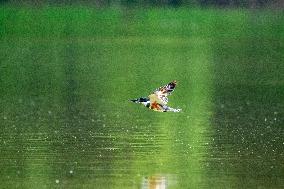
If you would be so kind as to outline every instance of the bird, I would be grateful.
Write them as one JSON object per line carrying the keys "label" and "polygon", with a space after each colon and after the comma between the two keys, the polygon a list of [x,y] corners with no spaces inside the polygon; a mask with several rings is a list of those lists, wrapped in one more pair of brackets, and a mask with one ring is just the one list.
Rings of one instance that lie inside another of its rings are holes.
{"label": "bird", "polygon": [[177,109],[167,106],[168,101],[168,97],[167,96],[171,95],[171,94],[174,90],[177,84],[177,81],[175,80],[165,85],[158,88],[151,94],[147,97],[142,97],[135,99],[129,101],[131,101],[135,103],[139,103],[150,109],[154,111],[161,112],[180,112],[181,110],[182,109]]}

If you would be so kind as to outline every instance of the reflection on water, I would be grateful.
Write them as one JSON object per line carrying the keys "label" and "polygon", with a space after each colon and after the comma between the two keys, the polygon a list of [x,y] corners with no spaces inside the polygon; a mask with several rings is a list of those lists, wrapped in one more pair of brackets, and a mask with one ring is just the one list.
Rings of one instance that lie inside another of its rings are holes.
{"label": "reflection on water", "polygon": [[[145,88],[135,94],[129,94],[129,89],[135,93],[140,79],[116,83],[119,75],[109,74],[115,71],[106,64],[101,65],[102,72],[92,73],[87,60],[105,58],[101,56],[99,52],[92,57],[84,56],[85,49],[76,49],[77,56],[86,58],[83,68],[71,61],[60,68],[54,68],[50,74],[61,68],[64,72],[66,81],[58,84],[61,91],[38,96],[33,93],[43,93],[38,86],[32,94],[28,91],[0,100],[2,109],[0,113],[1,125],[0,141],[1,159],[0,163],[1,173],[1,189],[11,185],[17,188],[34,188],[39,185],[45,188],[93,188],[97,186],[104,189],[163,188],[181,189],[190,187],[195,188],[238,188],[240,184],[243,188],[268,187],[279,188],[283,183],[283,101],[282,88],[268,86],[264,87],[256,85],[248,86],[244,85],[232,86],[224,85],[220,79],[215,85],[214,89],[212,72],[209,60],[212,52],[207,41],[195,42],[193,47],[189,46],[191,51],[203,51],[207,56],[191,56],[191,67],[185,67],[182,71],[191,74],[189,81],[181,78],[175,94],[176,99],[180,99],[180,103],[171,99],[171,103],[181,104],[184,111],[178,114],[168,114],[152,112],[135,106],[127,101],[123,103],[121,99],[129,99],[125,96],[138,96],[147,89]],[[68,54],[74,55],[74,48],[78,48],[78,42],[59,52],[64,53],[64,60],[68,62]],[[26,79],[27,81],[38,80],[43,76],[39,74]],[[88,68],[85,75],[81,75],[75,70],[84,69],[84,65]],[[105,72],[109,72],[107,80],[102,86],[101,81],[105,76]],[[120,93],[113,94],[109,91],[118,91],[121,87]],[[160,52],[166,56],[168,50]],[[115,52],[111,60],[118,56]],[[159,84],[154,82],[153,88]],[[263,93],[268,99],[263,99]],[[122,73],[125,69],[118,69]]]}
{"label": "reflection on water", "polygon": [[[136,94],[129,95],[129,89],[135,93],[140,79],[116,83],[118,76],[108,73],[107,81],[102,85],[99,81],[106,76],[104,72],[113,72],[113,68],[105,64],[101,65],[103,71],[92,74],[81,75],[75,70],[83,68],[71,61],[64,65],[59,64],[66,75],[66,82],[57,84],[62,91],[37,96],[27,91],[0,101],[2,109],[0,115],[2,132],[0,133],[1,151],[0,161],[2,188],[13,185],[17,188],[34,188],[39,185],[45,188],[93,188],[97,186],[104,189],[163,188],[181,189],[190,187],[195,188],[236,188],[240,185],[249,188],[273,186],[275,188],[283,184],[283,107],[283,98],[274,97],[281,94],[282,89],[278,87],[260,87],[256,85],[248,86],[242,85],[229,87],[216,81],[214,90],[212,73],[210,62],[211,50],[207,41],[193,43],[195,48],[190,47],[190,51],[203,51],[207,56],[191,56],[191,67],[186,67],[181,70],[192,75],[189,80],[181,79],[171,103],[181,104],[184,111],[178,114],[168,114],[152,112],[135,106],[127,101],[121,102],[125,97],[138,95],[148,89],[144,88]],[[67,50],[62,50],[64,60],[69,60],[67,54],[74,54],[74,48],[78,48],[77,43],[69,46]],[[92,57],[84,56],[85,48],[75,50],[81,57],[85,57],[86,66]],[[39,75],[26,79],[31,81],[35,79],[39,80],[43,76]],[[120,93],[113,94],[108,91],[116,91],[121,87]],[[41,89],[37,88],[35,93],[42,93]],[[166,56],[167,50],[160,52]],[[95,54],[96,59],[103,58]],[[180,103],[176,103],[175,99],[180,99]],[[125,69],[118,69],[122,74]],[[263,99],[263,94],[270,98]],[[154,82],[153,88],[159,84]]]}
{"label": "reflection on water", "polygon": [[141,188],[144,189],[167,189],[168,187],[168,182],[166,176],[154,175],[155,176],[143,177],[142,184]]}

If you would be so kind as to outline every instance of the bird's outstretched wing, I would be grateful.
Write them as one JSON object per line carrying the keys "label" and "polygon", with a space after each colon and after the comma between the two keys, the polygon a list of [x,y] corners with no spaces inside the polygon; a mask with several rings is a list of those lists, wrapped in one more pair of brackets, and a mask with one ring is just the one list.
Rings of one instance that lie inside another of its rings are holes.
{"label": "bird's outstretched wing", "polygon": [[163,104],[167,104],[168,102],[168,98],[166,97],[172,93],[170,92],[173,92],[175,87],[177,83],[175,80],[171,82],[166,85],[159,88],[154,91],[155,92],[148,97],[150,97],[150,101],[156,100],[160,101]]}

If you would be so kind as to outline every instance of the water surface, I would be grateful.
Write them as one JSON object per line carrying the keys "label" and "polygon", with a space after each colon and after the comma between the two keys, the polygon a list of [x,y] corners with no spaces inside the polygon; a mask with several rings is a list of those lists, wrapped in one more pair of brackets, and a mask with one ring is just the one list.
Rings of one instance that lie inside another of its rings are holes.
{"label": "water surface", "polygon": [[[0,141],[0,188],[101,188],[105,189],[128,188],[283,188],[284,184],[284,119],[284,79],[284,43],[280,35],[271,36],[270,30],[281,32],[281,16],[260,17],[256,20],[246,12],[231,12],[232,18],[223,12],[172,10],[154,10],[147,12],[130,12],[128,17],[118,17],[116,11],[95,12],[97,25],[102,24],[103,28],[91,30],[86,29],[94,10],[86,9],[64,9],[60,18],[48,17],[50,13],[59,14],[57,9],[44,9],[36,22],[26,26],[25,33],[21,33],[23,25],[19,25],[17,30],[12,30],[9,23],[29,23],[32,14],[40,14],[31,10],[15,10],[10,8],[2,22],[6,29],[2,31],[1,42],[0,87],[0,122],[1,126]],[[129,99],[148,95],[156,88],[174,79],[179,82],[169,102],[170,106],[183,109],[182,113],[162,113],[154,112],[130,102]],[[55,28],[55,33],[50,33],[40,24],[49,19],[49,24]],[[238,30],[233,29],[226,32],[226,26],[230,22],[244,27]],[[197,18],[208,14],[217,16],[202,21]],[[70,23],[67,15],[78,19]],[[27,15],[22,21],[16,15]],[[64,26],[59,25],[65,18],[66,22]],[[255,37],[250,35],[257,30]],[[168,29],[170,23],[176,23]],[[80,12],[81,16],[73,16]]]}

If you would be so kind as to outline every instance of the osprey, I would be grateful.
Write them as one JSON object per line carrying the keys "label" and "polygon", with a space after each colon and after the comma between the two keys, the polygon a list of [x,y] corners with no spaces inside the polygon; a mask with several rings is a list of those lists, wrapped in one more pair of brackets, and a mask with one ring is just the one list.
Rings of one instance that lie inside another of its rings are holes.
{"label": "osprey", "polygon": [[147,97],[142,97],[137,99],[131,100],[133,102],[142,104],[148,108],[155,111],[162,112],[166,112],[170,111],[175,112],[179,112],[182,110],[180,109],[175,109],[167,106],[168,100],[167,96],[171,94],[173,91],[177,83],[175,80],[166,85],[161,87],[157,89],[151,94]]}

